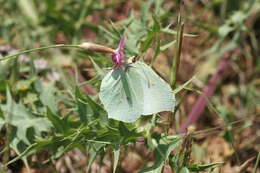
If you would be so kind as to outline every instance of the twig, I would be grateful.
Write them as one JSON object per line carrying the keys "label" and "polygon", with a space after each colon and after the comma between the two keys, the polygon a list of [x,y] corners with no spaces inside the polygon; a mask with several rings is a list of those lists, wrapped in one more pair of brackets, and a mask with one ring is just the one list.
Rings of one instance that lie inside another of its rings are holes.
{"label": "twig", "polygon": [[248,167],[249,167],[251,163],[255,158],[255,157],[256,156],[252,157],[244,162],[239,168],[239,171],[237,172],[241,173],[245,172]]}

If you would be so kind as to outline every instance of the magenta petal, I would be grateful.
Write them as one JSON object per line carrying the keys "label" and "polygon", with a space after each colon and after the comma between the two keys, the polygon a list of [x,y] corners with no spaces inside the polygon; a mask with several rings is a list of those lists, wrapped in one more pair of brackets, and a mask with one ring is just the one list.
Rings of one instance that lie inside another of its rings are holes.
{"label": "magenta petal", "polygon": [[118,50],[122,50],[125,46],[125,38],[123,36],[120,40],[118,48],[120,49]]}
{"label": "magenta petal", "polygon": [[114,68],[115,66],[116,68],[120,66],[120,64],[121,66],[125,55],[124,54],[123,49],[125,46],[125,39],[123,36],[120,40],[119,44],[116,50],[116,51],[117,52],[112,54],[112,59],[115,64]]}

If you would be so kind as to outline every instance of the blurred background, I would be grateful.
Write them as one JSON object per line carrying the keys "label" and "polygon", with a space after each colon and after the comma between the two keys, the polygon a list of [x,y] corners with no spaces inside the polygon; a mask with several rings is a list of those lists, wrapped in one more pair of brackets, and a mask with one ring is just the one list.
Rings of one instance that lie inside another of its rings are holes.
{"label": "blurred background", "polygon": [[[257,156],[260,150],[260,0],[133,0],[129,1],[119,0],[47,0],[43,1],[31,0],[0,0],[0,57],[15,53],[22,50],[55,44],[79,44],[85,42],[92,42],[116,48],[121,35],[126,37],[127,43],[125,52],[127,57],[136,56],[141,56],[146,63],[150,64],[163,79],[170,81],[171,66],[176,52],[176,35],[178,28],[177,18],[180,13],[184,24],[184,33],[181,52],[180,63],[177,75],[177,86],[181,86],[182,90],[176,94],[177,106],[173,117],[166,113],[161,114],[158,124],[152,128],[152,133],[163,133],[167,128],[167,133],[172,135],[186,129],[190,123],[189,132],[195,132],[191,150],[191,162],[197,163],[222,162],[212,172],[232,173],[237,172],[257,172]],[[112,66],[111,55],[95,54],[74,49],[50,49],[20,56],[18,59],[0,62],[0,101],[1,105],[0,122],[0,167],[26,150],[35,140],[27,130],[33,126],[27,124],[33,124],[31,115],[24,113],[29,110],[33,114],[45,115],[44,106],[48,106],[52,112],[57,111],[63,118],[70,114],[77,117],[77,113],[73,113],[77,106],[73,99],[78,96],[72,90],[75,86],[79,86],[83,95],[89,95],[96,103],[100,103],[98,99],[98,91],[104,70]],[[63,153],[37,149],[26,161],[20,159],[10,164],[3,172],[28,172],[28,166],[33,173],[65,172],[78,173],[89,171],[103,173],[112,172],[111,151],[105,150],[97,157],[87,153],[88,148],[74,146]],[[125,148],[120,158],[117,171],[126,173],[139,172],[144,166],[155,161],[153,155],[145,145],[138,145],[132,144]],[[22,115],[14,118],[20,120],[15,123],[8,123],[6,110],[10,102],[11,95],[16,108],[11,108]],[[34,134],[39,134],[46,131],[49,135],[57,132],[46,130],[48,125],[34,127]],[[164,167],[163,172],[168,173],[173,172],[169,167],[169,163]],[[79,122],[73,119],[73,127],[78,127]],[[47,159],[52,155],[57,155],[55,159]],[[192,78],[191,82],[186,85],[182,85]],[[11,130],[9,126],[15,127],[17,131]]]}

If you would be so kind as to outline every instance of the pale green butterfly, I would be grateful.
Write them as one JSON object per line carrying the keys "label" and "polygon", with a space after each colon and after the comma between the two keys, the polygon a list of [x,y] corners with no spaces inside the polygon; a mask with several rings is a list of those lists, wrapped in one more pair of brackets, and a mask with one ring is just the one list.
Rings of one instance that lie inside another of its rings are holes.
{"label": "pale green butterfly", "polygon": [[129,65],[125,68],[120,67],[112,70],[106,75],[102,81],[99,95],[100,99],[104,106],[108,114],[108,117],[114,119],[125,122],[133,122],[137,120],[141,115],[149,115],[164,111],[173,111],[175,104],[175,96],[168,83],[167,83],[154,72],[149,66],[142,62],[138,61]]}

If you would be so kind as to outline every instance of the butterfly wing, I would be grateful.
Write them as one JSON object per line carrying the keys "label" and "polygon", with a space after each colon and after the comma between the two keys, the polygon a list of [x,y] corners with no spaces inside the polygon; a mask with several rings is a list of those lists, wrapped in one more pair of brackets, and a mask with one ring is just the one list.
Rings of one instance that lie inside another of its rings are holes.
{"label": "butterfly wing", "polygon": [[175,97],[170,86],[147,65],[144,63],[140,62],[136,62],[136,66],[139,72],[139,75],[142,81],[142,87],[144,95],[143,96],[143,108],[142,115],[149,115],[160,112],[165,111],[171,111],[174,109],[175,103]]}
{"label": "butterfly wing", "polygon": [[143,91],[141,87],[135,87],[137,86],[141,86],[141,82],[138,74],[135,69],[129,68],[126,70],[119,68],[109,72],[102,81],[99,95],[100,99],[108,113],[108,117],[121,121],[126,122],[134,122],[139,118],[142,113],[142,103]]}
{"label": "butterfly wing", "polygon": [[100,94],[100,99],[108,113],[108,117],[121,121],[126,122],[133,122],[137,120],[141,115],[149,115],[160,112],[165,111],[172,111],[175,105],[175,97],[169,85],[154,72],[149,66],[144,63],[140,62],[135,62],[125,69],[121,68],[116,69],[109,72],[102,81],[101,85]]}

